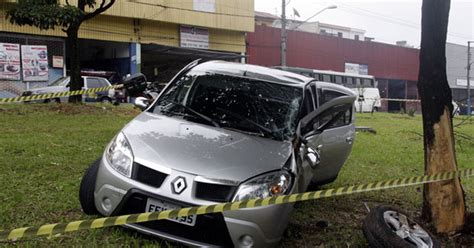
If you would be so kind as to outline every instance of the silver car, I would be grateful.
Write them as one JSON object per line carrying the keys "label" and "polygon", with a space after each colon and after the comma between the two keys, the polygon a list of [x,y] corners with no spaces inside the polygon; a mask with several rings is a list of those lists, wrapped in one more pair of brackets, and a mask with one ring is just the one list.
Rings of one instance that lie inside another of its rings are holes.
{"label": "silver car", "polygon": [[[65,92],[69,91],[70,77],[61,77],[51,83],[45,87],[31,89],[23,92],[21,96],[28,96],[44,94],[53,93]],[[96,102],[111,103],[115,96],[115,89],[109,89],[109,90],[87,94],[84,94],[82,97],[84,102]],[[99,77],[83,76],[82,77],[84,87],[83,88],[84,90],[96,88],[109,87],[112,85],[107,79]],[[59,98],[40,100],[38,101],[47,103],[53,101],[58,102],[67,102],[69,97],[59,97]]]}
{"label": "silver car", "polygon": [[[103,155],[87,170],[81,183],[80,192],[81,205],[85,213],[109,216],[172,209],[183,207],[205,205],[302,192],[311,184],[324,184],[334,180],[351,151],[354,135],[354,93],[345,87],[317,81],[297,74],[257,66],[217,61],[201,63],[195,61],[176,75],[153,103],[147,103],[145,98],[138,98],[136,102],[144,111],[122,129],[107,146]],[[264,247],[278,244],[286,227],[294,204],[283,204],[256,208],[133,224],[127,226],[144,233],[193,246],[215,246]]]}

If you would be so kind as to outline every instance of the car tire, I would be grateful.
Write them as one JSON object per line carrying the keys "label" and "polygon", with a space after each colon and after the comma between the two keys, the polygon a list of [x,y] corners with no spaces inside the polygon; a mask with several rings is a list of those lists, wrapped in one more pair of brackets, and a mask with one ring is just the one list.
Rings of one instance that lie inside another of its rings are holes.
{"label": "car tire", "polygon": [[111,99],[108,97],[104,97],[100,99],[100,102],[103,103],[112,103],[112,99]]}
{"label": "car tire", "polygon": [[100,158],[94,162],[92,164],[85,172],[80,185],[79,196],[80,203],[82,208],[83,212],[88,215],[98,215],[99,213],[95,205],[94,194],[97,175],[100,163]]}
{"label": "car tire", "polygon": [[[379,206],[370,210],[370,212],[364,221],[362,228],[364,235],[369,243],[369,247],[378,248],[413,248],[422,247],[422,244],[426,244],[426,247],[435,248],[440,248],[440,242],[430,232],[410,218],[406,214],[401,211],[389,206]],[[402,224],[405,217],[407,221],[408,225]]]}

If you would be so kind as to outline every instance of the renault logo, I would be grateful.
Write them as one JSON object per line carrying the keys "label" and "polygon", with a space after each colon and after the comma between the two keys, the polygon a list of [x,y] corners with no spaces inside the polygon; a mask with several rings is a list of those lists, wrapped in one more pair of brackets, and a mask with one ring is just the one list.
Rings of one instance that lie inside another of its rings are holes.
{"label": "renault logo", "polygon": [[178,194],[182,193],[186,188],[187,186],[185,178],[181,177],[176,177],[171,183],[173,193]]}

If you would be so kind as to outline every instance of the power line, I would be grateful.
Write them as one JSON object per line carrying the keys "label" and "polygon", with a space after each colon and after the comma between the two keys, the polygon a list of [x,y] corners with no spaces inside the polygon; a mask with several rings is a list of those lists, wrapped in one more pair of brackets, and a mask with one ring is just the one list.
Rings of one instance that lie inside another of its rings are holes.
{"label": "power line", "polygon": [[245,15],[233,14],[223,13],[209,12],[196,10],[184,8],[169,6],[161,4],[158,4],[141,2],[137,0],[129,0],[129,2],[141,4],[151,6],[160,7],[166,9],[172,9],[185,11],[202,13],[207,14],[215,15],[230,16],[235,17],[254,18],[254,15]]}

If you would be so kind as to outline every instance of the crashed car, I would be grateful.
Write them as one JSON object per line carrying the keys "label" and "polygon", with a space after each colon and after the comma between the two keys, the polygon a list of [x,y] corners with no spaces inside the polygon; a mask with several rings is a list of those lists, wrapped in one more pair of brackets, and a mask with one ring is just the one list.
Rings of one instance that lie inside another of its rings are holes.
{"label": "crashed car", "polygon": [[[201,63],[195,61],[180,71],[153,103],[144,98],[137,98],[135,105],[145,110],[121,130],[106,147],[104,154],[86,170],[80,186],[80,202],[85,213],[109,216],[165,210],[305,192],[310,184],[323,184],[334,181],[351,151],[355,132],[354,121],[354,103],[356,96],[351,90],[338,85],[322,82],[292,73],[253,65],[216,61]],[[286,227],[294,204],[282,204],[262,207],[183,217],[125,225],[140,232],[193,246],[247,246],[264,247],[278,244]]]}

